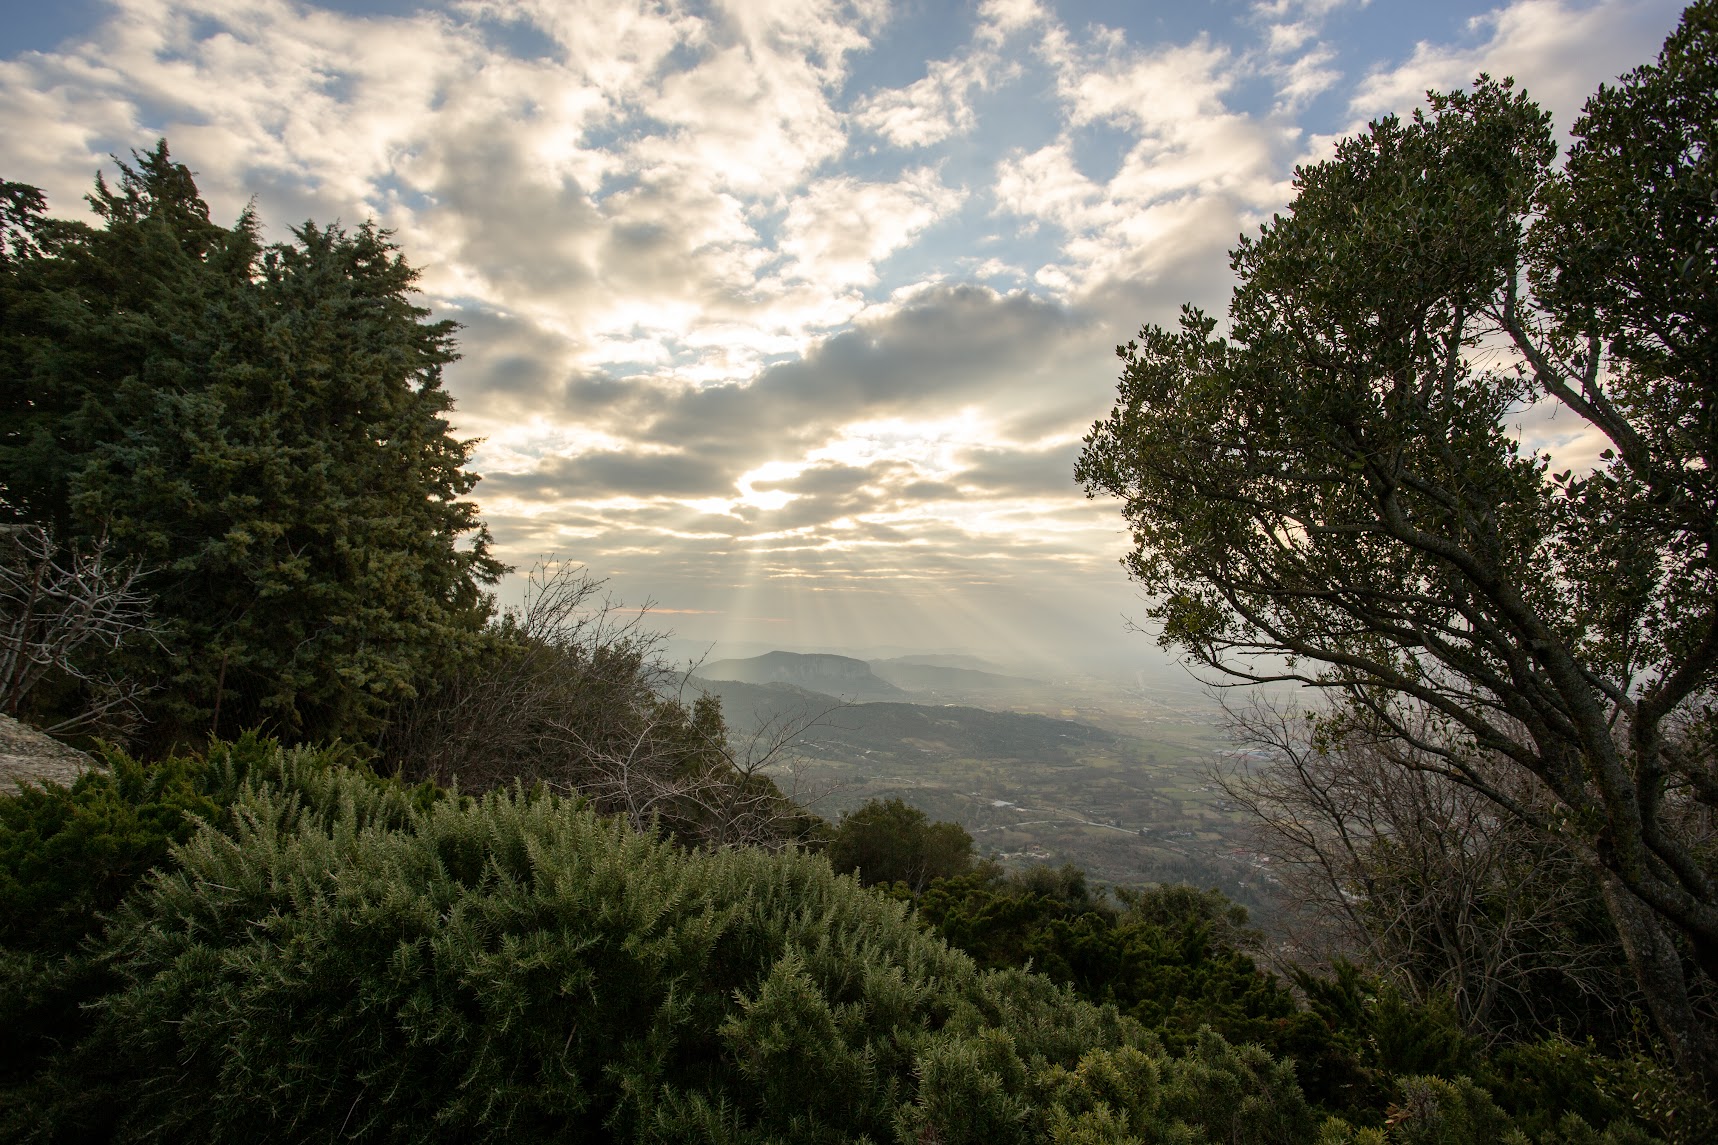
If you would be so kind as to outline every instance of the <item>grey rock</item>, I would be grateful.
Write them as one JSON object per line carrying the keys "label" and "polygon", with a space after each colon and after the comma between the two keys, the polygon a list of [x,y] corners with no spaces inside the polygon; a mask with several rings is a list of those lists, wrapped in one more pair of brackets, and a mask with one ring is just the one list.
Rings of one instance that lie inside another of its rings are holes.
{"label": "grey rock", "polygon": [[84,771],[95,765],[94,761],[86,754],[63,744],[9,716],[0,715],[0,795],[11,795],[26,782],[41,784],[52,782],[69,785]]}

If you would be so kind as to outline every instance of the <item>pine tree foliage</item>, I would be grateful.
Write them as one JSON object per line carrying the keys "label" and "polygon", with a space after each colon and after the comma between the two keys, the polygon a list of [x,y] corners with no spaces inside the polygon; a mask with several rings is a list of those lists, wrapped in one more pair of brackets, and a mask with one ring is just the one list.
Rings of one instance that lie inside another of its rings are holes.
{"label": "pine tree foliage", "polygon": [[121,166],[117,186],[99,179],[90,200],[100,227],[46,218],[41,198],[6,186],[7,253],[0,274],[0,515],[50,528],[62,543],[107,539],[114,553],[160,570],[150,581],[162,644],[130,651],[145,676],[161,685],[149,703],[162,743],[260,723],[295,738],[322,739],[373,732],[389,704],[412,695],[434,666],[460,655],[487,614],[481,587],[500,574],[468,494],[477,478],[464,469],[471,445],[450,435],[441,369],[454,358],[452,323],[431,321],[410,295],[416,277],[386,233],[367,223],[353,231],[305,223],[288,242],[265,245],[249,209],[231,229],[214,224],[188,170],[170,159],[165,143]]}

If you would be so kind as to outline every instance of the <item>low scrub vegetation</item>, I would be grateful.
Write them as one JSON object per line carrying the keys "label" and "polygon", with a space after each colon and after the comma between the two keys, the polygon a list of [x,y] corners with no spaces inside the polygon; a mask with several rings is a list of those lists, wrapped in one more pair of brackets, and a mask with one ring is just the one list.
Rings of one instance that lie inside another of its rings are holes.
{"label": "low scrub vegetation", "polygon": [[[345,751],[292,748],[253,737],[148,766],[118,754],[74,785],[0,799],[0,847],[7,856],[0,1017],[14,1034],[0,1070],[0,1124],[13,1140],[484,1140],[1092,1142],[1650,1141],[1663,1130],[1615,1086],[1627,1064],[1551,1042],[1485,1061],[1433,1012],[1409,1006],[1354,973],[1301,983],[1308,1005],[1246,961],[1244,919],[1216,895],[1172,889],[1106,900],[1071,871],[1009,876],[986,870],[934,881],[916,898],[904,883],[868,888],[801,849],[692,847],[541,787],[499,787],[476,797],[380,777]],[[1332,1060],[1363,1083],[1344,1092],[1330,1084]],[[1090,973],[1107,957],[1132,973]]]}

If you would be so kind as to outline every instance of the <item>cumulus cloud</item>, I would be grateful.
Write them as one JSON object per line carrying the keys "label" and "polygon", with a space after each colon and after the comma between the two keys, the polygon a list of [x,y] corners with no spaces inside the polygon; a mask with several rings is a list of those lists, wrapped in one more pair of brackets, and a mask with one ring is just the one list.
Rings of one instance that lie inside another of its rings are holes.
{"label": "cumulus cloud", "polygon": [[[907,229],[897,227],[898,200],[881,201],[870,244],[843,254],[843,275],[772,277],[766,269],[782,255],[757,229],[847,144],[847,128],[835,102],[848,60],[881,22],[879,6],[824,0],[740,3],[693,11],[676,4],[461,4],[458,21],[432,11],[410,17],[364,17],[302,7],[284,0],[129,0],[95,37],[55,55],[10,61],[0,104],[9,114],[0,136],[12,156],[44,155],[55,200],[75,202],[105,150],[167,137],[201,170],[210,199],[231,214],[258,188],[265,217],[373,215],[392,227],[426,270],[425,287],[442,296],[475,298],[561,333],[586,362],[614,361],[616,329],[658,341],[670,362],[703,377],[745,377],[771,354],[805,346],[805,334],[847,322],[860,306],[845,286],[871,279],[866,256],[882,257],[951,200],[911,177]],[[521,58],[495,47],[492,24],[528,24],[554,46],[548,56]],[[37,124],[79,124],[77,133],[40,131]]]}
{"label": "cumulus cloud", "polygon": [[[1113,346],[1144,321],[1169,321],[1184,298],[1220,307],[1234,235],[1288,201],[1290,164],[1311,146],[1296,116],[1320,97],[1350,100],[1354,116],[1412,106],[1424,87],[1460,84],[1482,69],[1519,75],[1564,121],[1598,80],[1648,58],[1676,16],[1671,0],[1519,0],[1346,80],[1330,29],[1365,0],[1266,0],[1225,28],[1169,32],[1153,18],[1114,28],[1085,22],[1077,5],[1011,0],[914,8],[869,0],[428,0],[421,10],[380,16],[287,0],[115,0],[86,31],[53,49],[0,59],[0,144],[9,177],[37,183],[70,215],[106,155],[168,137],[222,217],[233,218],[253,194],[273,236],[305,217],[392,226],[437,314],[459,320],[464,358],[449,370],[460,433],[477,438],[478,496],[506,557],[522,565],[548,551],[587,561],[631,597],[653,596],[701,632],[736,638],[767,622],[784,642],[965,644],[1113,631],[1128,591],[1114,560],[1124,543],[1113,507],[1084,500],[1070,478],[1081,435],[1113,396]],[[942,46],[920,62],[894,30],[909,17],[933,21]]]}
{"label": "cumulus cloud", "polygon": [[912,241],[918,233],[959,207],[966,197],[963,190],[944,186],[935,170],[921,167],[890,183],[862,182],[846,176],[817,180],[806,187],[787,210],[780,247],[792,260],[787,275],[808,282],[823,282],[831,289],[877,282],[877,264]]}
{"label": "cumulus cloud", "polygon": [[[891,419],[903,426],[934,425],[997,394],[1019,394],[1021,377],[1070,352],[1086,333],[1086,321],[1064,308],[1022,292],[1004,295],[983,286],[956,286],[924,291],[906,306],[822,342],[806,356],[771,367],[749,382],[701,386],[644,375],[621,378],[586,373],[543,388],[540,400],[560,403],[559,417],[619,435],[649,451],[693,449],[724,464],[723,480],[710,485],[712,495],[732,496],[740,475],[768,462],[806,457],[843,440],[848,427],[882,426]],[[507,444],[510,435],[501,431],[484,448]],[[518,432],[527,437],[536,431],[527,425]]]}
{"label": "cumulus cloud", "polygon": [[[1064,115],[1063,133],[1043,147],[1006,156],[996,168],[995,210],[1057,227],[1063,236],[1062,258],[1037,269],[1035,279],[1047,292],[1085,302],[1128,282],[1157,277],[1200,257],[1217,258],[1236,233],[1235,219],[1284,201],[1283,160],[1291,136],[1275,123],[1231,110],[1225,100],[1241,69],[1232,50],[1201,35],[1189,42],[1140,49],[1114,30],[1100,28],[1084,43],[1059,25],[1045,31],[1038,51],[1052,67]],[[1102,180],[1089,175],[1076,156],[1080,129],[1097,126],[1120,133],[1128,140],[1119,167]]]}
{"label": "cumulus cloud", "polygon": [[959,59],[932,62],[926,75],[903,88],[882,89],[863,98],[854,109],[855,123],[900,148],[916,148],[942,142],[952,136],[971,131],[977,123],[970,96],[973,89],[986,86],[990,80],[985,65],[996,63],[990,54]]}
{"label": "cumulus cloud", "polygon": [[1369,74],[1356,90],[1349,104],[1356,117],[1406,111],[1423,103],[1425,92],[1466,86],[1482,71],[1497,77],[1514,76],[1541,105],[1552,112],[1558,125],[1566,129],[1599,81],[1610,81],[1623,71],[1655,58],[1664,38],[1675,25],[1684,5],[1680,0],[1631,0],[1602,4],[1580,4],[1562,0],[1519,0],[1470,19],[1462,43],[1419,42],[1406,62]]}

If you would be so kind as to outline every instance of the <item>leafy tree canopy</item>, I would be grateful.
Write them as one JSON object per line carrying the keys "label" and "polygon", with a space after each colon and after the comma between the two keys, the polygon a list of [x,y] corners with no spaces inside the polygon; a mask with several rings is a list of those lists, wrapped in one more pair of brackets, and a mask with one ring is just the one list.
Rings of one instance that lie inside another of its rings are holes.
{"label": "leafy tree canopy", "polygon": [[231,229],[214,224],[187,168],[172,161],[165,143],[121,166],[117,187],[99,178],[90,200],[101,226],[50,219],[35,189],[6,183],[0,194],[0,515],[48,527],[62,540],[106,538],[115,551],[158,569],[149,580],[161,629],[158,645],[134,650],[140,674],[160,683],[150,708],[162,742],[260,722],[297,739],[360,735],[374,730],[387,708],[469,644],[489,613],[484,587],[500,576],[475,506],[464,498],[478,478],[464,469],[472,445],[450,436],[441,369],[455,357],[452,322],[431,322],[411,297],[415,274],[384,230],[303,224],[289,242],[264,245],[248,208]]}
{"label": "leafy tree canopy", "polygon": [[[1718,674],[1718,2],[1691,5],[1660,56],[1589,100],[1565,166],[1558,169],[1548,116],[1508,82],[1481,77],[1471,91],[1431,95],[1427,111],[1378,121],[1325,162],[1297,170],[1293,206],[1232,251],[1236,286],[1225,336],[1214,318],[1187,308],[1177,330],[1149,327],[1125,347],[1118,406],[1090,432],[1077,474],[1089,493],[1120,496],[1136,545],[1125,564],[1151,596],[1164,643],[1245,678],[1288,677],[1333,691],[1344,719],[1411,766],[1435,770],[1486,794],[1500,810],[1572,845],[1596,873],[1660,1029],[1681,1060],[1718,1081],[1718,1043],[1698,999],[1718,978],[1718,877],[1710,831],[1718,794],[1711,700]],[[1597,455],[1553,459],[1521,446],[1516,427],[1528,412],[1557,413],[1561,433],[1581,429]],[[1532,781],[1531,798],[1490,780],[1497,759]]]}
{"label": "leafy tree canopy", "polygon": [[834,829],[826,851],[833,867],[840,873],[856,872],[865,885],[901,883],[914,893],[923,890],[933,879],[961,875],[972,867],[973,841],[961,825],[945,821],[930,822],[925,813],[896,798],[874,799],[844,816]]}

